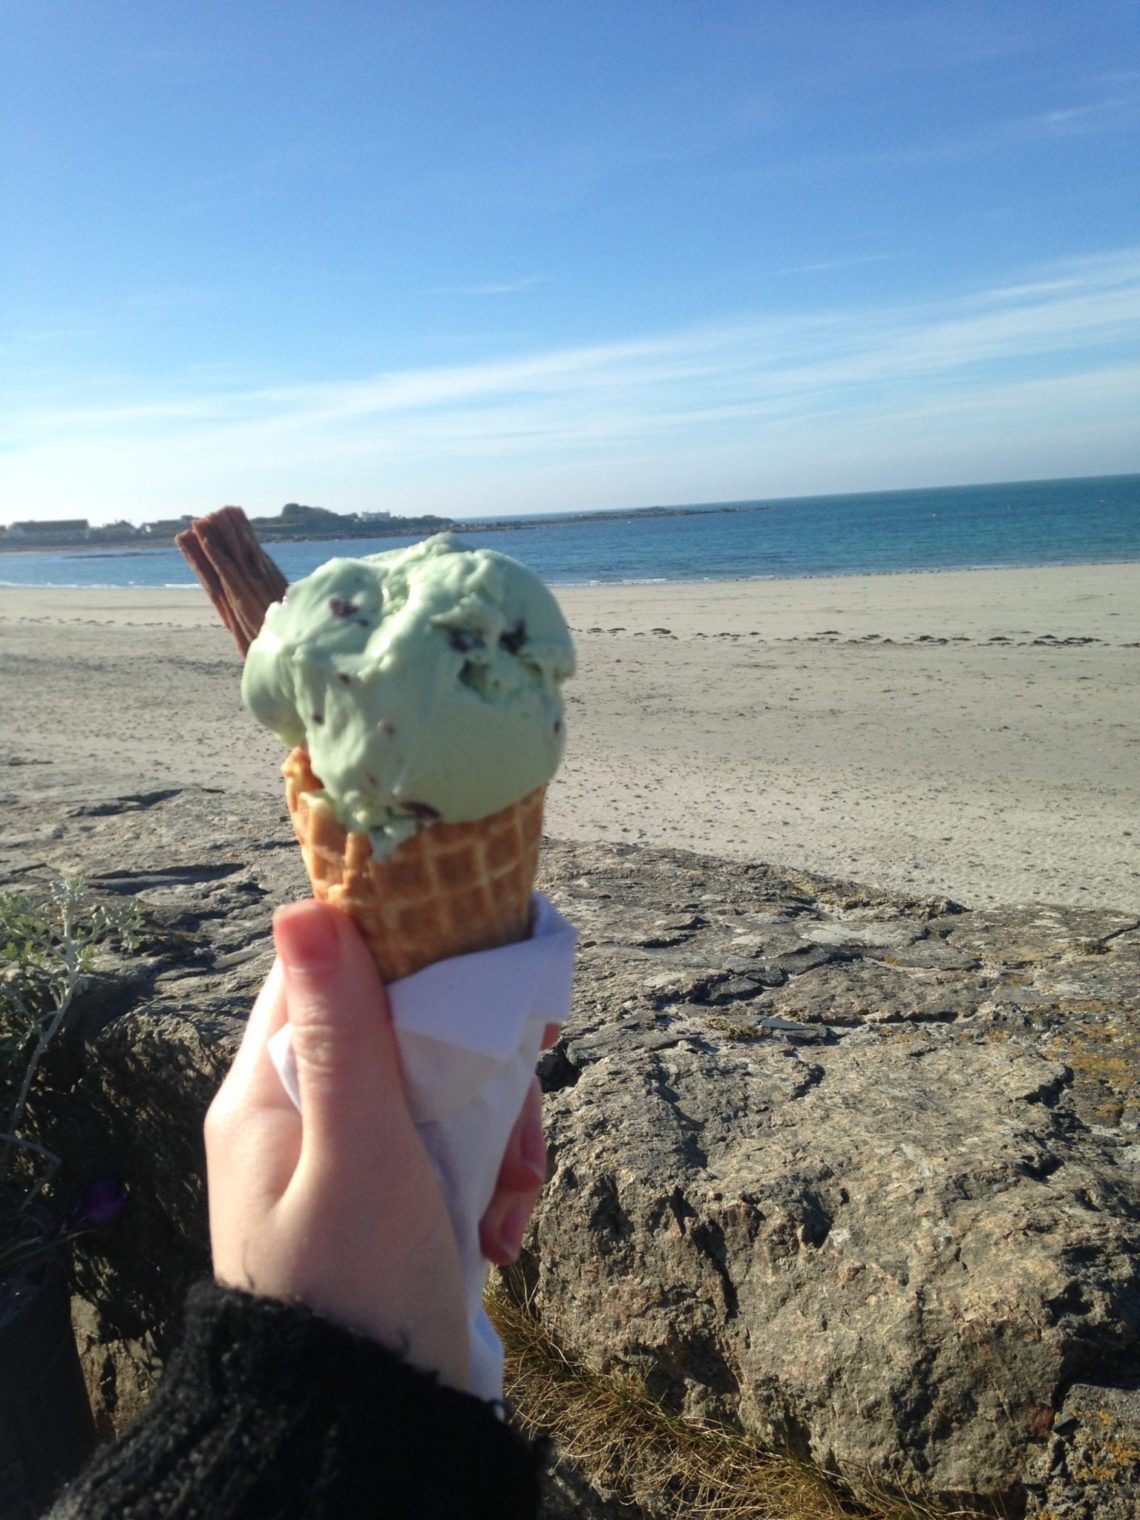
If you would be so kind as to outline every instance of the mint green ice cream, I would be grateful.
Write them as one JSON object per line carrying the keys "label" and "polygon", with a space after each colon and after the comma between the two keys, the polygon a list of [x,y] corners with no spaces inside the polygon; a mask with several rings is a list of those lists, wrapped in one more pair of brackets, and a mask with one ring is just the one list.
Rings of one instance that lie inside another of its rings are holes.
{"label": "mint green ice cream", "polygon": [[565,747],[561,682],[574,672],[574,652],[567,627],[553,596],[527,568],[497,551],[464,549],[451,534],[440,534],[408,548],[356,559],[334,559],[289,588],[285,600],[271,606],[247,656],[241,694],[250,711],[288,746],[303,745],[343,828],[371,833],[374,852],[382,856],[429,821],[468,822],[492,815],[551,779]]}

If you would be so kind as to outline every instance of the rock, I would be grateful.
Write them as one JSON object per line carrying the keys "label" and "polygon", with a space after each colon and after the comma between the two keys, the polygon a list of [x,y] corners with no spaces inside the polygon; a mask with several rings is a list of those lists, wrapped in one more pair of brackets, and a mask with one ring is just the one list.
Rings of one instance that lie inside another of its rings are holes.
{"label": "rock", "polygon": [[[548,864],[561,907],[585,925],[575,1018],[546,1064],[552,1172],[527,1248],[529,1301],[550,1335],[593,1370],[641,1379],[648,1392],[685,1417],[731,1422],[857,1483],[864,1476],[935,1503],[1016,1505],[1067,1384],[1130,1366],[1140,1340],[1137,1093],[1140,926],[1117,915],[1037,908],[984,915],[858,901],[845,911],[792,892],[762,866],[750,871],[676,854],[597,846],[554,850]],[[641,923],[699,914],[683,945],[647,949]],[[790,971],[782,983],[755,974],[774,964]],[[814,1026],[828,1036],[809,1048],[797,1035]]]}
{"label": "rock", "polygon": [[189,1283],[209,1270],[202,1135],[204,1112],[235,1051],[253,995],[271,964],[270,915],[273,903],[306,890],[296,847],[265,849],[262,843],[287,829],[276,807],[246,808],[239,819],[212,791],[194,787],[28,812],[37,830],[32,840],[0,841],[0,876],[27,886],[65,876],[83,876],[93,893],[136,900],[146,916],[146,931],[135,953],[103,962],[78,999],[68,1035],[51,1054],[39,1117],[44,1139],[64,1159],[65,1179],[76,1187],[95,1176],[114,1175],[126,1181],[132,1199],[116,1227],[86,1240],[74,1254],[73,1317],[100,1428],[106,1436],[122,1430],[145,1406],[179,1323],[182,1301]]}
{"label": "rock", "polygon": [[1028,1515],[1046,1520],[1133,1520],[1140,1511],[1140,1389],[1077,1384],[1071,1386],[1060,1408],[1034,1483],[1029,1486]]}
{"label": "rock", "polygon": [[[1139,1343],[1140,925],[1119,914],[1034,907],[976,914],[946,900],[894,899],[851,884],[630,846],[550,844],[544,885],[583,932],[572,1020],[544,1063],[552,1174],[523,1257],[531,1306],[553,1338],[586,1367],[636,1381],[682,1417],[724,1421],[840,1473],[952,1505],[1054,1506],[1062,1483],[1073,1520],[1106,1520],[1092,1415],[1075,1413],[1078,1386],[1125,1382]],[[136,898],[149,921],[137,954],[102,965],[52,1066],[42,1119],[74,1182],[109,1170],[128,1180],[134,1198],[123,1222],[77,1258],[79,1330],[106,1430],[123,1423],[144,1399],[172,1336],[184,1287],[206,1264],[200,1121],[270,961],[270,909],[307,888],[282,807],[202,789],[166,790],[117,799],[47,795],[0,836],[0,877],[32,885],[79,872],[107,895]],[[565,1468],[564,1504],[588,1513],[586,1478]],[[622,1513],[621,1494],[597,1500]]]}
{"label": "rock", "polygon": [[632,1507],[622,1503],[608,1493],[600,1493],[571,1465],[556,1457],[547,1478],[541,1520],[641,1520],[645,1513],[641,1507]]}

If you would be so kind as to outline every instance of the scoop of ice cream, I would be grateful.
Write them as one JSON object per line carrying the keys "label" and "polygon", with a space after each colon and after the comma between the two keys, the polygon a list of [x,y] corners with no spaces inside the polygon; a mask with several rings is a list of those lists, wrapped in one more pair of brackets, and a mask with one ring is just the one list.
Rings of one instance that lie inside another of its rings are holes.
{"label": "scoop of ice cream", "polygon": [[335,559],[289,588],[284,600],[271,606],[247,656],[241,691],[247,707],[289,747],[303,745],[343,828],[370,832],[376,853],[386,853],[428,821],[466,822],[490,816],[551,779],[565,746],[561,682],[574,672],[574,653],[568,630],[554,597],[526,567],[496,551],[464,549],[451,534],[440,534],[408,548],[357,559]]}

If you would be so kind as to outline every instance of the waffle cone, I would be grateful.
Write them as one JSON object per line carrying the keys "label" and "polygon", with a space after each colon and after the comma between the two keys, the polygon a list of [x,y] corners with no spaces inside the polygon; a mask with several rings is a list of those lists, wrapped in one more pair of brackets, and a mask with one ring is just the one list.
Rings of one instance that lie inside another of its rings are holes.
{"label": "waffle cone", "polygon": [[531,900],[538,863],[545,785],[499,813],[471,823],[434,823],[424,827],[383,859],[375,858],[368,834],[343,830],[320,790],[305,749],[293,749],[283,766],[287,803],[315,896],[347,912],[366,941],[385,983],[396,980],[444,958],[526,939],[531,927]]}

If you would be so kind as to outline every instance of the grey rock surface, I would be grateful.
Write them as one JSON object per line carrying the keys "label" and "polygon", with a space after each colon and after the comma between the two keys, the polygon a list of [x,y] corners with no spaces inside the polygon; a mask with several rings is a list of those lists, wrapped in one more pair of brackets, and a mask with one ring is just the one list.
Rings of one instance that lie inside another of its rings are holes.
{"label": "grey rock surface", "polygon": [[532,1302],[552,1336],[595,1370],[640,1376],[649,1392],[689,1418],[731,1421],[857,1483],[865,1476],[940,1503],[1021,1502],[1022,1484],[1068,1384],[1132,1365],[1140,1336],[1137,1080],[1140,944],[1137,921],[1118,914],[1036,908],[973,915],[950,903],[888,900],[848,887],[678,855],[566,845],[547,854],[554,896],[584,931],[574,1020],[544,1063],[553,1166],[526,1257]]}
{"label": "grey rock surface", "polygon": [[1029,1514],[1042,1520],[1133,1520],[1140,1511],[1140,1385],[1126,1388],[1076,1384],[1069,1389],[1059,1411],[1053,1431],[1029,1486]]}
{"label": "grey rock surface", "polygon": [[197,789],[86,801],[64,794],[23,810],[6,810],[0,832],[0,882],[26,888],[64,877],[83,877],[93,893],[141,905],[147,928],[134,954],[102,961],[78,999],[67,1037],[53,1051],[38,1117],[44,1140],[65,1159],[65,1181],[74,1186],[103,1175],[119,1176],[131,1190],[129,1209],[113,1230],[89,1238],[75,1255],[74,1320],[100,1427],[106,1435],[122,1430],[144,1407],[178,1326],[184,1292],[209,1267],[202,1134],[204,1112],[235,1051],[253,995],[271,964],[270,915],[273,903],[305,889],[282,810],[233,813],[221,793]]}
{"label": "grey rock surface", "polygon": [[[572,1021],[544,1062],[552,1174],[523,1258],[534,1310],[566,1352],[594,1369],[634,1377],[667,1406],[690,1418],[733,1422],[857,1483],[867,1476],[940,1503],[1040,1504],[1069,1389],[1123,1381],[1140,1344],[1140,1085],[1140,924],[1118,913],[1036,907],[972,913],[951,902],[890,898],[849,885],[678,853],[552,843],[545,852],[545,886],[583,932]],[[43,1122],[76,1179],[112,1170],[129,1181],[135,1198],[121,1226],[80,1260],[80,1320],[89,1369],[109,1429],[137,1410],[172,1334],[183,1289],[206,1264],[200,1121],[270,961],[270,909],[307,888],[283,809],[203,788],[100,800],[49,794],[0,825],[0,880],[30,884],[81,873],[96,891],[137,899],[150,925],[137,954],[102,968],[55,1063]],[[1064,1481],[1095,1495],[1095,1465],[1073,1460]]]}

